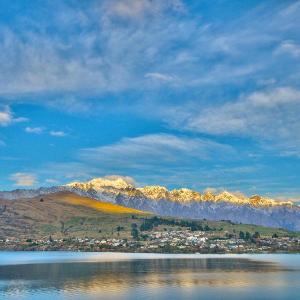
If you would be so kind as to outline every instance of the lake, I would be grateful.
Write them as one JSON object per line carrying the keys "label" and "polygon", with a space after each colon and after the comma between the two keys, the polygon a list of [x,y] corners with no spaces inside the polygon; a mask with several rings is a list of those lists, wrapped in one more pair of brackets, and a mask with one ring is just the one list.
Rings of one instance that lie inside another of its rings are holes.
{"label": "lake", "polygon": [[262,299],[297,299],[300,293],[300,255],[296,254],[222,255],[203,255],[199,254],[191,255],[146,254],[104,253],[54,252],[0,252],[0,299],[10,300],[45,299],[149,299]]}

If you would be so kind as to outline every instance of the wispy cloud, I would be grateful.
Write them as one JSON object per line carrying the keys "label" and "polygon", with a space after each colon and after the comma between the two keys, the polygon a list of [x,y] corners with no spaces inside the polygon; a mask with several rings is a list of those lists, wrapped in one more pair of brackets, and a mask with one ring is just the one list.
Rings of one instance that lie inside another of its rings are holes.
{"label": "wispy cloud", "polygon": [[128,18],[132,18],[137,19],[145,17],[147,15],[155,15],[163,13],[165,10],[184,11],[185,9],[182,1],[178,0],[167,0],[163,1],[157,0],[117,0],[113,1],[108,1],[105,7],[108,13],[119,17]]}
{"label": "wispy cloud", "polygon": [[47,131],[45,127],[32,127],[28,126],[24,128],[25,132],[32,134],[39,134],[37,135],[44,134],[49,134],[50,136],[59,137],[64,137],[68,134],[67,133],[61,130],[53,130]]}
{"label": "wispy cloud", "polygon": [[180,108],[170,108],[171,112],[168,120],[171,125],[181,129],[215,135],[223,135],[248,136],[263,141],[273,142],[273,146],[291,149],[296,150],[300,144],[300,141],[298,133],[300,129],[299,119],[300,107],[300,90],[288,87],[282,87],[263,91],[255,92],[244,96],[235,101],[229,101],[218,106],[214,105],[203,108],[195,103],[185,110]]}
{"label": "wispy cloud", "polygon": [[61,183],[59,181],[55,179],[47,178],[45,181],[46,184],[53,185],[58,185]]}
{"label": "wispy cloud", "polygon": [[[95,177],[104,176],[108,174],[119,174],[125,176],[132,176],[137,179],[138,184],[155,184],[191,186],[191,182],[195,182],[195,187],[205,186],[208,181],[211,186],[215,177],[219,180],[214,184],[225,184],[229,174],[246,174],[254,171],[254,167],[227,168],[220,172],[220,166],[225,162],[231,161],[238,155],[231,146],[204,139],[160,133],[161,134],[152,134],[130,138],[124,138],[114,144],[97,147],[80,149],[77,156],[73,157],[73,161],[60,163],[51,163],[42,168],[40,172],[45,176],[62,179],[65,182],[76,180],[85,180]],[[214,166],[210,166],[213,162]]]}
{"label": "wispy cloud", "polygon": [[195,138],[181,137],[168,134],[151,134],[153,135],[148,135],[131,138],[125,138],[115,144],[95,148],[83,149],[80,153],[80,159],[108,164],[110,164],[115,167],[119,165],[130,167],[140,167],[152,165],[153,167],[162,166],[162,164],[173,164],[177,165],[183,162],[190,163],[194,160],[204,160],[216,158],[224,158],[235,151],[229,146],[208,140]]}
{"label": "wispy cloud", "polygon": [[[85,6],[73,7],[63,3],[57,14],[48,16],[47,21],[22,18],[22,30],[14,30],[14,28],[0,27],[0,62],[3,67],[0,76],[0,94],[17,96],[29,93],[75,93],[98,94],[120,91],[153,89],[158,88],[156,81],[175,82],[183,88],[197,88],[209,85],[219,85],[231,83],[242,84],[252,78],[259,79],[284,71],[271,54],[278,46],[298,56],[299,41],[287,38],[299,28],[299,21],[295,20],[291,23],[291,18],[298,10],[298,6],[293,8],[289,14],[281,13],[289,5],[278,5],[271,9],[268,5],[256,7],[239,17],[223,24],[201,21],[189,11],[189,5],[178,0],[159,1],[155,0],[127,0],[125,1],[91,1]],[[55,37],[46,33],[49,21],[55,30]],[[78,32],[74,32],[74,20],[78,20],[80,26]],[[64,101],[75,101],[71,96]],[[252,22],[255,15],[256,23]],[[180,77],[180,81],[173,80]]]}
{"label": "wispy cloud", "polygon": [[[157,51],[154,41],[154,35],[160,31],[152,25],[148,30],[143,25],[147,23],[150,16],[155,16],[155,23],[161,28],[162,14],[171,20],[170,11],[179,11],[183,4],[178,0],[157,1],[139,0],[140,1],[91,1],[84,9],[77,7],[77,9],[62,3],[60,13],[52,19],[53,26],[57,29],[55,37],[45,34],[48,22],[39,19],[36,24],[33,20],[22,19],[22,31],[17,31],[0,26],[0,61],[3,66],[1,75],[0,94],[10,94],[17,95],[29,93],[62,92],[73,92],[84,91],[88,93],[101,93],[109,91],[123,90],[140,87],[139,78],[143,78],[146,71],[137,66],[144,55],[146,60],[152,59],[156,55]],[[66,40],[64,32],[74,25],[74,19],[81,20],[82,34],[76,31],[76,44],[73,36]],[[120,22],[120,18],[126,17],[142,17],[141,22],[128,23],[125,27]],[[173,38],[172,28],[165,28],[162,34],[168,41],[159,43],[167,44],[169,40]],[[148,47],[153,43],[153,51]],[[90,30],[93,26],[97,30]],[[105,47],[98,47],[98,45],[105,45]]]}
{"label": "wispy cloud", "polygon": [[277,53],[287,53],[295,57],[300,57],[300,44],[298,44],[294,41],[290,40],[287,40],[282,42],[277,50]]}
{"label": "wispy cloud", "polygon": [[29,173],[17,172],[19,173],[15,173],[10,176],[10,180],[14,181],[16,186],[20,186],[27,187],[35,185],[37,183],[37,179],[35,174]]}
{"label": "wispy cloud", "polygon": [[[244,185],[253,183],[234,174],[247,174],[240,169],[238,173],[234,173],[239,162],[224,166],[221,161],[235,157],[235,152],[228,144],[238,147],[243,144],[248,153],[260,149],[263,153],[259,159],[255,152],[247,161],[252,166],[252,160],[263,160],[263,156],[270,150],[279,160],[284,156],[300,157],[299,127],[299,48],[300,6],[298,2],[278,1],[259,3],[249,1],[230,10],[227,2],[165,0],[91,0],[84,3],[77,1],[55,1],[35,2],[35,10],[24,10],[22,14],[12,13],[13,24],[6,24],[5,20],[0,21],[0,102],[7,105],[0,107],[0,126],[8,126],[23,119],[16,116],[18,111],[26,111],[30,117],[31,109],[27,110],[26,104],[37,103],[46,107],[45,112],[51,114],[53,109],[79,115],[68,118],[57,125],[37,118],[27,129],[33,133],[38,133],[38,127],[44,127],[42,138],[46,140],[50,134],[58,138],[70,133],[82,120],[67,124],[71,118],[91,113],[106,120],[111,113],[113,121],[120,116],[143,125],[135,133],[129,132],[131,125],[126,125],[114,143],[108,144],[105,137],[101,138],[101,147],[96,147],[96,138],[85,136],[92,148],[80,150],[76,158],[63,155],[65,160],[52,166],[43,178],[57,178],[54,174],[63,174],[61,178],[88,177],[108,174],[137,174],[139,181],[163,182],[197,182],[201,180],[211,187],[216,180],[220,186],[224,183]],[[12,134],[17,135],[17,128],[6,128],[8,134],[0,137],[9,145]],[[173,133],[169,134],[145,134],[156,130]],[[260,185],[259,178],[253,185]],[[63,145],[67,139],[60,139]]]}
{"label": "wispy cloud", "polygon": [[165,74],[155,72],[153,73],[149,73],[145,74],[145,78],[148,78],[160,81],[164,81],[168,82],[169,81],[173,81],[177,79],[175,77],[171,75]]}
{"label": "wispy cloud", "polygon": [[27,133],[40,134],[42,134],[44,132],[44,128],[42,127],[26,127],[25,130]]}
{"label": "wispy cloud", "polygon": [[67,135],[64,131],[51,131],[48,133],[52,136],[59,137],[63,137]]}
{"label": "wispy cloud", "polygon": [[73,114],[71,113],[88,114],[89,112],[93,112],[94,109],[95,111],[95,106],[92,104],[96,101],[90,101],[86,98],[82,99],[80,97],[70,96],[65,96],[63,97],[55,98],[50,101],[47,101],[46,104],[48,107],[68,113]]}

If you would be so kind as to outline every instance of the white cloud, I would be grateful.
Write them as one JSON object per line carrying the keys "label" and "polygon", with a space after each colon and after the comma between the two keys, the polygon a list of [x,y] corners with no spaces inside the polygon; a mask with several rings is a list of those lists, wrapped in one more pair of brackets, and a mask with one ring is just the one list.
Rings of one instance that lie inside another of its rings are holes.
{"label": "white cloud", "polygon": [[173,81],[177,79],[173,76],[166,74],[164,74],[155,72],[153,73],[147,73],[145,74],[145,78],[149,78],[160,81]]}
{"label": "white cloud", "polygon": [[180,137],[168,134],[152,134],[131,138],[125,138],[115,144],[93,148],[84,149],[80,151],[79,159],[83,161],[101,165],[101,167],[108,169],[113,169],[122,170],[122,168],[133,169],[151,169],[154,173],[156,168],[160,168],[184,166],[190,166],[202,160],[219,159],[226,159],[234,154],[234,150],[229,146],[208,140],[195,138],[184,137]]}
{"label": "white cloud", "polygon": [[[36,134],[41,134],[45,132],[45,128],[43,127],[26,127],[25,130],[27,133]],[[57,130],[52,130],[48,132],[49,134],[49,135],[57,137],[63,137],[67,135],[66,132],[60,130],[56,131]]]}
{"label": "white cloud", "polygon": [[66,182],[77,180],[89,180],[90,178],[104,176],[107,174],[117,174],[125,177],[129,176],[137,179],[137,185],[150,184],[174,185],[179,186],[192,187],[219,185],[225,186],[228,181],[232,182],[232,178],[236,179],[236,174],[252,174],[254,170],[254,166],[249,167],[231,168],[222,169],[221,165],[233,160],[236,162],[243,157],[242,153],[237,154],[235,150],[230,146],[209,140],[185,136],[178,136],[160,133],[128,138],[124,138],[119,141],[112,144],[93,148],[81,149],[72,161],[61,163],[50,163],[41,168],[39,172],[41,177],[54,178],[60,178],[61,182]]}
{"label": "white cloud", "polygon": [[295,57],[300,57],[300,45],[298,44],[294,41],[290,40],[287,40],[282,42],[277,50],[277,53],[286,53],[290,54]]}
{"label": "white cloud", "polygon": [[51,131],[48,133],[52,136],[58,137],[62,137],[66,136],[66,133],[63,131]]}
{"label": "white cloud", "polygon": [[[276,60],[270,53],[280,42],[285,40],[287,30],[294,32],[299,28],[299,20],[291,23],[288,15],[278,17],[278,7],[265,5],[260,9],[254,9],[223,24],[206,22],[192,11],[188,18],[181,17],[183,12],[189,14],[188,8],[180,0],[132,0],[110,1],[89,1],[89,5],[71,7],[62,2],[54,19],[44,21],[22,18],[22,28],[17,30],[0,27],[0,63],[3,67],[0,76],[0,95],[22,95],[29,93],[65,92],[66,94],[81,93],[100,94],[117,91],[154,89],[159,88],[155,81],[172,81],[178,77],[181,81],[175,81],[182,87],[199,87],[210,85],[247,82],[253,78],[273,75],[273,69],[284,73],[287,79],[293,72],[283,70]],[[53,21],[52,25],[56,32],[55,37],[46,34],[49,22]],[[66,110],[72,109],[73,97],[65,98],[71,105],[65,105]],[[76,22],[80,23],[82,32],[78,33],[73,30]],[[297,41],[292,45],[286,43],[282,46],[291,50],[291,46],[298,47]],[[68,39],[64,38],[66,32],[70,32]],[[164,70],[161,72],[153,72],[153,70]],[[251,22],[255,16],[256,23]],[[76,101],[76,106],[80,106]]]}
{"label": "white cloud", "polygon": [[109,14],[113,14],[120,17],[129,18],[133,18],[135,19],[144,17],[146,15],[152,15],[159,14],[167,10],[184,11],[184,6],[181,0],[166,0],[162,1],[158,0],[115,0],[107,2],[107,6],[105,7],[109,12]]}
{"label": "white cloud", "polygon": [[[287,126],[299,126],[298,122],[293,118],[297,117],[291,109],[295,105],[297,110],[300,109],[300,91],[289,87],[283,87],[264,92],[255,92],[234,102],[232,101],[216,106],[195,110],[187,116],[185,128],[191,130],[214,134],[239,134],[264,135],[273,132],[274,134],[278,133]],[[282,131],[280,135],[285,133]]]}
{"label": "white cloud", "polygon": [[115,175],[107,175],[102,178],[106,179],[113,180],[121,178],[122,179],[127,183],[132,185],[134,186],[138,185],[137,184],[134,178],[129,176]]}
{"label": "white cloud", "polygon": [[290,16],[297,18],[295,19],[298,19],[300,10],[300,1],[292,1],[291,4],[288,5],[284,7],[283,8],[280,12],[280,16],[281,15],[285,17]]}
{"label": "white cloud", "polygon": [[[109,91],[124,90],[131,88],[140,88],[140,82],[146,72],[139,67],[141,60],[147,61],[153,57],[157,51],[156,40],[155,36],[159,31],[156,27],[151,25],[148,29],[135,24],[122,25],[118,22],[122,16],[132,17],[150,13],[158,16],[156,20],[151,20],[159,26],[161,21],[165,22],[161,14],[169,14],[169,10],[179,10],[181,0],[169,0],[163,1],[151,0],[108,1],[91,1],[84,9],[79,7],[75,8],[64,4],[58,10],[58,14],[55,18],[53,26],[58,29],[55,37],[45,34],[49,21],[36,23],[37,30],[34,30],[33,20],[22,19],[22,30],[15,31],[6,27],[0,27],[0,63],[3,67],[0,76],[0,94],[21,95],[28,93],[61,92],[73,92],[83,91],[89,93],[101,93]],[[66,40],[64,32],[74,25],[74,20],[84,20],[81,25],[84,29],[82,34],[74,33]],[[168,35],[174,36],[173,28],[166,28],[159,34],[164,36],[159,43],[167,45],[169,40]],[[147,21],[142,18],[142,23]],[[148,68],[148,61],[145,68]],[[101,43],[102,47],[98,47]]]}
{"label": "white cloud", "polygon": [[50,101],[52,102],[46,103],[50,108],[54,108],[54,109],[63,111],[69,113],[82,113],[80,114],[87,113],[93,111],[93,106],[91,102],[86,99],[77,99],[76,97],[72,96],[65,96],[67,97],[62,97],[58,99],[54,99]]}
{"label": "white cloud", "polygon": [[103,170],[100,165],[96,166],[92,164],[88,166],[88,164],[76,161],[70,161],[68,162],[55,163],[57,162],[46,163],[39,171],[39,174],[43,177],[51,178],[55,180],[59,180],[60,183],[66,183],[80,179],[81,180],[87,180],[93,177],[103,176],[108,173],[107,171],[103,173]]}
{"label": "white cloud", "polygon": [[25,173],[19,172],[11,175],[10,178],[13,181],[15,181],[15,185],[18,186],[32,186],[36,184],[37,183],[37,179],[35,174],[29,173]]}
{"label": "white cloud", "polygon": [[206,107],[200,107],[195,103],[189,108],[184,109],[180,108],[170,108],[171,113],[168,117],[169,123],[175,127],[191,131],[206,133],[214,135],[224,135],[247,136],[255,138],[261,141],[268,142],[272,141],[274,148],[279,146],[283,150],[287,146],[285,153],[300,153],[298,149],[300,145],[300,138],[299,134],[300,130],[299,116],[300,112],[300,90],[289,87],[282,87],[258,92],[254,92],[246,96],[241,97],[236,101],[231,101],[218,105]]}
{"label": "white cloud", "polygon": [[5,106],[1,108],[0,109],[0,126],[7,126],[13,124],[11,123],[15,123],[24,122],[28,120],[27,118],[19,117],[16,118],[12,112],[9,106]]}
{"label": "white cloud", "polygon": [[47,184],[52,184],[55,185],[53,184],[58,185],[59,183],[59,181],[58,180],[49,178],[50,179],[46,179],[45,182]]}
{"label": "white cloud", "polygon": [[42,127],[26,127],[25,130],[27,133],[40,134],[42,134],[44,132],[44,128]]}
{"label": "white cloud", "polygon": [[0,111],[0,125],[2,126],[6,126],[10,124],[11,123],[12,123],[13,118],[11,112],[8,108],[7,108],[2,111]]}
{"label": "white cloud", "polygon": [[269,79],[261,79],[257,81],[258,85],[263,86],[270,86],[275,84],[276,83],[276,79],[272,78],[267,78]]}

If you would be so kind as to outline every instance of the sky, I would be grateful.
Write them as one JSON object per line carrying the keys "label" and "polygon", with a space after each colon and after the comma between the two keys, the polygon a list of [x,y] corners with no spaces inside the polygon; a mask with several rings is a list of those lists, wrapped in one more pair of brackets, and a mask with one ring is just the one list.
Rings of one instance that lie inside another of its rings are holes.
{"label": "sky", "polygon": [[0,190],[57,185],[109,175],[117,175],[133,177],[137,185],[164,185],[170,188],[186,187],[198,190],[209,188],[242,192],[248,195],[257,193],[278,198],[300,199],[300,1],[278,0],[257,1],[221,0],[88,0],[84,1],[72,0],[0,0]]}

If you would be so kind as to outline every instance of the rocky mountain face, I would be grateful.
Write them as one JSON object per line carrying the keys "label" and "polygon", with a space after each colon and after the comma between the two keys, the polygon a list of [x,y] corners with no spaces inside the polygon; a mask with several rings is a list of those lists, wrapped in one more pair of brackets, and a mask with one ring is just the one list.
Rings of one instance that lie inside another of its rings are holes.
{"label": "rocky mountain face", "polygon": [[185,188],[176,189],[169,191],[166,187],[160,186],[154,186],[136,187],[131,183],[120,177],[114,177],[112,178],[97,178],[87,182],[74,182],[70,183],[65,186],[79,192],[86,192],[92,195],[97,196],[108,195],[111,201],[115,201],[115,197],[120,194],[125,196],[145,198],[158,201],[163,200],[182,203],[197,202],[211,202],[216,203],[223,202],[242,205],[249,205],[257,207],[284,206],[293,206],[293,203],[289,201],[277,201],[273,199],[259,196],[260,195],[254,195],[249,198],[241,194],[236,194],[225,191],[218,194],[214,194],[209,191],[205,192],[202,194],[196,191]]}
{"label": "rocky mountain face", "polygon": [[292,230],[300,230],[300,208],[294,205],[291,201],[281,202],[272,199],[263,197],[256,195],[249,197],[235,194],[225,191],[216,195],[211,192],[200,193],[186,188],[171,190],[161,186],[148,186],[137,188],[131,183],[121,178],[108,179],[98,178],[85,183],[76,182],[66,185],[77,193],[83,193],[97,199],[115,203],[121,205],[155,213],[161,215],[187,218],[217,220],[229,220],[240,223],[261,225],[273,227],[280,227]]}
{"label": "rocky mountain face", "polygon": [[122,177],[108,178],[97,178],[87,182],[74,182],[64,186],[48,188],[41,188],[37,190],[18,190],[10,192],[4,192],[0,193],[0,198],[13,199],[22,198],[28,198],[60,191],[69,191],[80,195],[137,209],[152,212],[159,215],[198,219],[221,220],[230,220],[234,222],[267,226],[272,227],[279,227],[291,230],[300,230],[300,208],[289,201],[282,202],[256,195],[249,197],[224,191],[224,192],[217,194],[210,192],[200,193],[186,188],[170,190],[161,186],[155,186],[135,187],[133,183]]}
{"label": "rocky mountain face", "polygon": [[67,187],[63,186],[58,186],[56,187],[52,187],[46,188],[48,187],[42,187],[38,189],[18,189],[11,191],[0,191],[0,199],[13,200],[15,200],[23,198],[32,198],[40,196],[54,193],[59,192],[67,191],[71,190]]}

